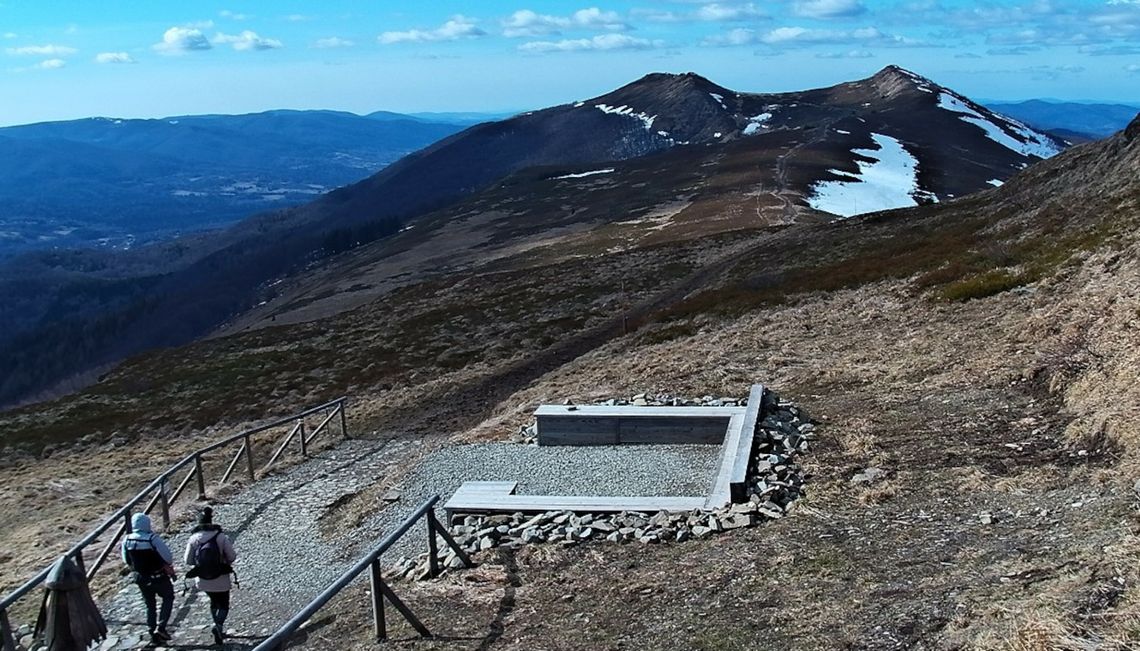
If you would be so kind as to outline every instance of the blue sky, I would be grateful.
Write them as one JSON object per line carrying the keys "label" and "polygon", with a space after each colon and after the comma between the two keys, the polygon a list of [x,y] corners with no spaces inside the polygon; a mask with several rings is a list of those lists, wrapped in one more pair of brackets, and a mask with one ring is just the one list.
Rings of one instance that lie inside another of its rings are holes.
{"label": "blue sky", "polygon": [[324,108],[354,111],[500,111],[535,108],[597,95],[653,71],[695,71],[735,90],[765,92],[823,86],[868,75],[894,62],[971,96],[989,99],[1051,98],[1140,102],[1140,0],[770,0],[765,2],[665,0],[598,2],[521,1],[517,2],[301,2],[285,0],[206,2],[0,0],[0,125],[90,116],[149,117],[210,112],[236,113],[278,108]]}

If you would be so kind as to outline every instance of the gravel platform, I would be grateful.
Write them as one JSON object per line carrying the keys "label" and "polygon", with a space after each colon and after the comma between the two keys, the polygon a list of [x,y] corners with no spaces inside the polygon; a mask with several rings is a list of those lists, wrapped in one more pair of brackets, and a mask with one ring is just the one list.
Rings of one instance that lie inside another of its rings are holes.
{"label": "gravel platform", "polygon": [[[720,445],[547,446],[490,443],[445,448],[426,456],[401,484],[401,499],[378,513],[364,524],[368,530],[389,530],[400,524],[407,514],[432,495],[439,494],[441,507],[464,481],[519,481],[516,493],[537,495],[702,496],[711,491],[720,451]],[[391,558],[414,555],[422,551],[425,533],[406,535],[392,549]]]}

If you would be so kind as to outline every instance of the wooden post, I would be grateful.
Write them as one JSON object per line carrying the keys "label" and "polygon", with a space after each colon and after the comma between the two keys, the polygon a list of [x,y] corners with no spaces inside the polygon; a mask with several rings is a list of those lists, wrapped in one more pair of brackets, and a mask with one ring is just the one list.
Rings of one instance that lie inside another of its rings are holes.
{"label": "wooden post", "polygon": [[371,587],[374,615],[374,628],[377,641],[382,641],[386,640],[386,627],[382,588],[382,570],[379,557],[371,562]]}
{"label": "wooden post", "polygon": [[302,419],[299,424],[300,425],[299,432],[301,454],[303,458],[308,456],[307,453],[307,446],[305,430],[305,423]]}
{"label": "wooden post", "polygon": [[163,520],[163,528],[164,532],[170,529],[170,506],[168,492],[169,483],[168,478],[164,477],[159,486],[161,512]]}
{"label": "wooden post", "polygon": [[252,484],[255,480],[255,464],[253,455],[252,440],[250,435],[246,434],[244,438],[247,461],[248,473],[248,478]]}
{"label": "wooden post", "polygon": [[124,515],[125,522],[124,529],[124,535],[128,535],[133,532],[131,521],[132,517],[132,513],[128,510]]}
{"label": "wooden post", "polygon": [[429,573],[431,577],[436,577],[439,573],[438,553],[436,531],[439,525],[435,518],[434,509],[427,511],[426,518],[428,533],[428,542],[429,552],[428,556],[429,562]]}
{"label": "wooden post", "polygon": [[7,616],[6,610],[0,609],[0,648],[4,651],[16,651],[16,644],[9,620]]}
{"label": "wooden post", "polygon": [[197,477],[198,491],[198,500],[206,500],[206,495],[205,482],[201,457],[200,455],[196,454],[194,458],[195,468],[195,473]]}
{"label": "wooden post", "polygon": [[339,403],[338,408],[340,412],[340,418],[342,433],[343,438],[347,439],[350,438],[347,431],[345,411],[344,403],[343,401]]}

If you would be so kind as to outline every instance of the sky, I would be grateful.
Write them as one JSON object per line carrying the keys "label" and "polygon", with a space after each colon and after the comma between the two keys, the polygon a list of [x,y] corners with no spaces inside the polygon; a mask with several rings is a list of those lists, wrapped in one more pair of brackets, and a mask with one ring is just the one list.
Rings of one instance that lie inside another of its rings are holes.
{"label": "sky", "polygon": [[1140,103],[1140,0],[769,0],[764,2],[671,0],[572,2],[548,0],[453,2],[247,0],[215,2],[0,0],[0,125],[96,116],[153,117],[207,113],[243,113],[279,108],[409,112],[442,111],[503,112],[539,108],[597,96],[651,72],[696,72],[736,91],[777,92],[825,86],[868,76],[888,64],[898,64],[972,97],[987,100],[1054,99]]}

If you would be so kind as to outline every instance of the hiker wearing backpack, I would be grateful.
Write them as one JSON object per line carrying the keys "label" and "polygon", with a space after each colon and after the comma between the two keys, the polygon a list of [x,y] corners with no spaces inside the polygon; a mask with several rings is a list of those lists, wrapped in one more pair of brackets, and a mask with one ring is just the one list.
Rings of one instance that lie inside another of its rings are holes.
{"label": "hiker wearing backpack", "polygon": [[219,525],[214,524],[212,520],[213,514],[211,507],[206,507],[200,515],[198,524],[188,542],[185,554],[185,562],[193,568],[186,573],[188,577],[196,578],[197,587],[208,595],[213,623],[212,632],[216,644],[221,645],[224,640],[224,624],[230,608],[230,598],[232,566],[237,556],[231,541]]}
{"label": "hiker wearing backpack", "polygon": [[[166,629],[172,612],[174,593],[172,581],[175,576],[171,552],[161,537],[152,532],[151,518],[142,513],[135,513],[131,519],[131,531],[123,541],[121,549],[123,561],[132,569],[132,576],[142,595],[146,608],[146,620],[153,643],[160,644],[168,641],[172,638]],[[156,600],[161,597],[161,613],[156,613]]]}

